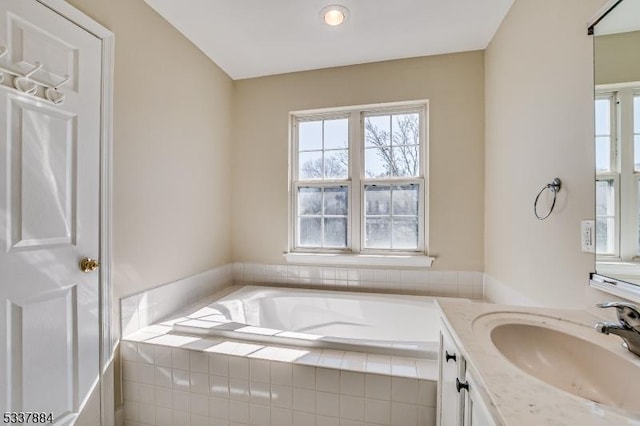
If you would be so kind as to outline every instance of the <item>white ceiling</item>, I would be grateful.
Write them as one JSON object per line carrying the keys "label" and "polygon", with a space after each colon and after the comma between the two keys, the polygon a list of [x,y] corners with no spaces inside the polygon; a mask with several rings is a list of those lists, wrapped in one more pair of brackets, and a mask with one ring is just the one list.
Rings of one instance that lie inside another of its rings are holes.
{"label": "white ceiling", "polygon": [[[148,4],[187,37],[232,78],[239,79],[307,70],[412,57],[485,49],[514,0],[145,0]],[[351,11],[348,21],[340,27],[330,27],[322,23],[320,9],[335,2],[345,6]]]}
{"label": "white ceiling", "polygon": [[640,30],[640,0],[624,0],[616,5],[614,9],[609,12],[595,27],[595,35],[603,35],[621,33]]}

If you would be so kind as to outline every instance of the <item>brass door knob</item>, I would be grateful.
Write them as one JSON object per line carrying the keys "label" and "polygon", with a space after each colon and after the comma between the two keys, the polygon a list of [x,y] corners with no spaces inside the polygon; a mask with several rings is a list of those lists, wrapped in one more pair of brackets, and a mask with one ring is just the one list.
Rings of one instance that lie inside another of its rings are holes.
{"label": "brass door knob", "polygon": [[89,258],[86,258],[82,259],[79,265],[81,270],[86,273],[95,271],[100,265],[100,263],[96,260]]}

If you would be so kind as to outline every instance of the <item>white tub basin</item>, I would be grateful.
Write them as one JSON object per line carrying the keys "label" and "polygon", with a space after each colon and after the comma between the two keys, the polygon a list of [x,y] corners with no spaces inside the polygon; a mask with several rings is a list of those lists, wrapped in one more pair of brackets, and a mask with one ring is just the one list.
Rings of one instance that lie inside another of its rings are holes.
{"label": "white tub basin", "polygon": [[422,358],[437,358],[439,331],[439,321],[433,298],[429,297],[351,292],[246,286],[194,312],[188,313],[183,320],[176,322],[173,326],[173,333],[214,336],[276,344],[356,351]]}

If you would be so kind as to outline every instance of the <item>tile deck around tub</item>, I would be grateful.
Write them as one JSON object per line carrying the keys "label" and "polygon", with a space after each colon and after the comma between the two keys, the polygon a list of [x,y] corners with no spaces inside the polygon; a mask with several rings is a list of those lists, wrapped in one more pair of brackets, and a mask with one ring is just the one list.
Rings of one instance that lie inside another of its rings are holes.
{"label": "tile deck around tub", "polygon": [[269,426],[430,426],[435,425],[437,361],[333,350],[277,346],[222,339],[169,334],[171,322],[144,327],[121,341],[121,351],[126,425],[211,425],[238,426],[244,425]]}
{"label": "tile deck around tub", "polygon": [[200,351],[211,354],[217,354],[244,357],[316,367],[330,368],[363,373],[378,374],[415,379],[436,381],[438,376],[438,360],[410,358],[334,350],[307,348],[296,348],[270,345],[219,338],[192,336],[169,334],[172,329],[171,322],[144,327],[123,339],[123,344],[130,343],[137,343]]}

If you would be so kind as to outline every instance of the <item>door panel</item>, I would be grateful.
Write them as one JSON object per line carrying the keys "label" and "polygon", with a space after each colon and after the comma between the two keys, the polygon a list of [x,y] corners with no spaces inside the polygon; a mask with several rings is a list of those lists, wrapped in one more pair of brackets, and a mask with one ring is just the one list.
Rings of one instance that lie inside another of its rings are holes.
{"label": "door panel", "polygon": [[[11,375],[10,382],[12,393],[10,400],[14,411],[28,411],[28,407],[39,407],[39,411],[58,413],[73,413],[78,405],[77,337],[74,332],[75,318],[71,315],[77,305],[76,285],[43,297],[27,301],[22,305],[11,302],[8,314],[10,319],[8,339],[11,343],[12,349],[9,362]],[[48,377],[56,383],[56,390],[52,393],[50,388],[42,385],[42,377]],[[40,355],[46,347],[46,358]]]}
{"label": "door panel", "polygon": [[99,258],[99,218],[101,43],[99,39],[34,0],[1,0],[0,5],[0,46],[8,47],[9,53],[0,59],[0,65],[5,69],[29,71],[37,61],[43,68],[32,76],[35,80],[55,85],[69,75],[70,81],[59,89],[66,95],[63,104],[54,105],[44,99],[42,87],[34,97],[15,91],[10,75],[0,84],[0,373],[0,394],[0,412],[13,411],[51,412],[59,425],[71,423],[99,379],[99,272],[82,273],[78,265],[83,257]]}
{"label": "door panel", "polygon": [[10,249],[28,249],[35,250],[56,245],[76,245],[76,223],[75,210],[76,188],[74,175],[77,155],[76,126],[76,115],[63,111],[34,105],[9,96],[9,107],[7,113],[11,119],[11,124],[8,129],[10,188],[9,219],[11,231]]}
{"label": "door panel", "polygon": [[78,56],[80,52],[76,46],[59,37],[14,13],[8,12],[7,17],[7,40],[11,41],[4,46],[9,47],[9,54],[12,63],[28,70],[30,65],[39,62],[46,64],[46,71],[57,76],[70,76],[72,80],[64,86],[77,92],[77,69],[79,60]]}

